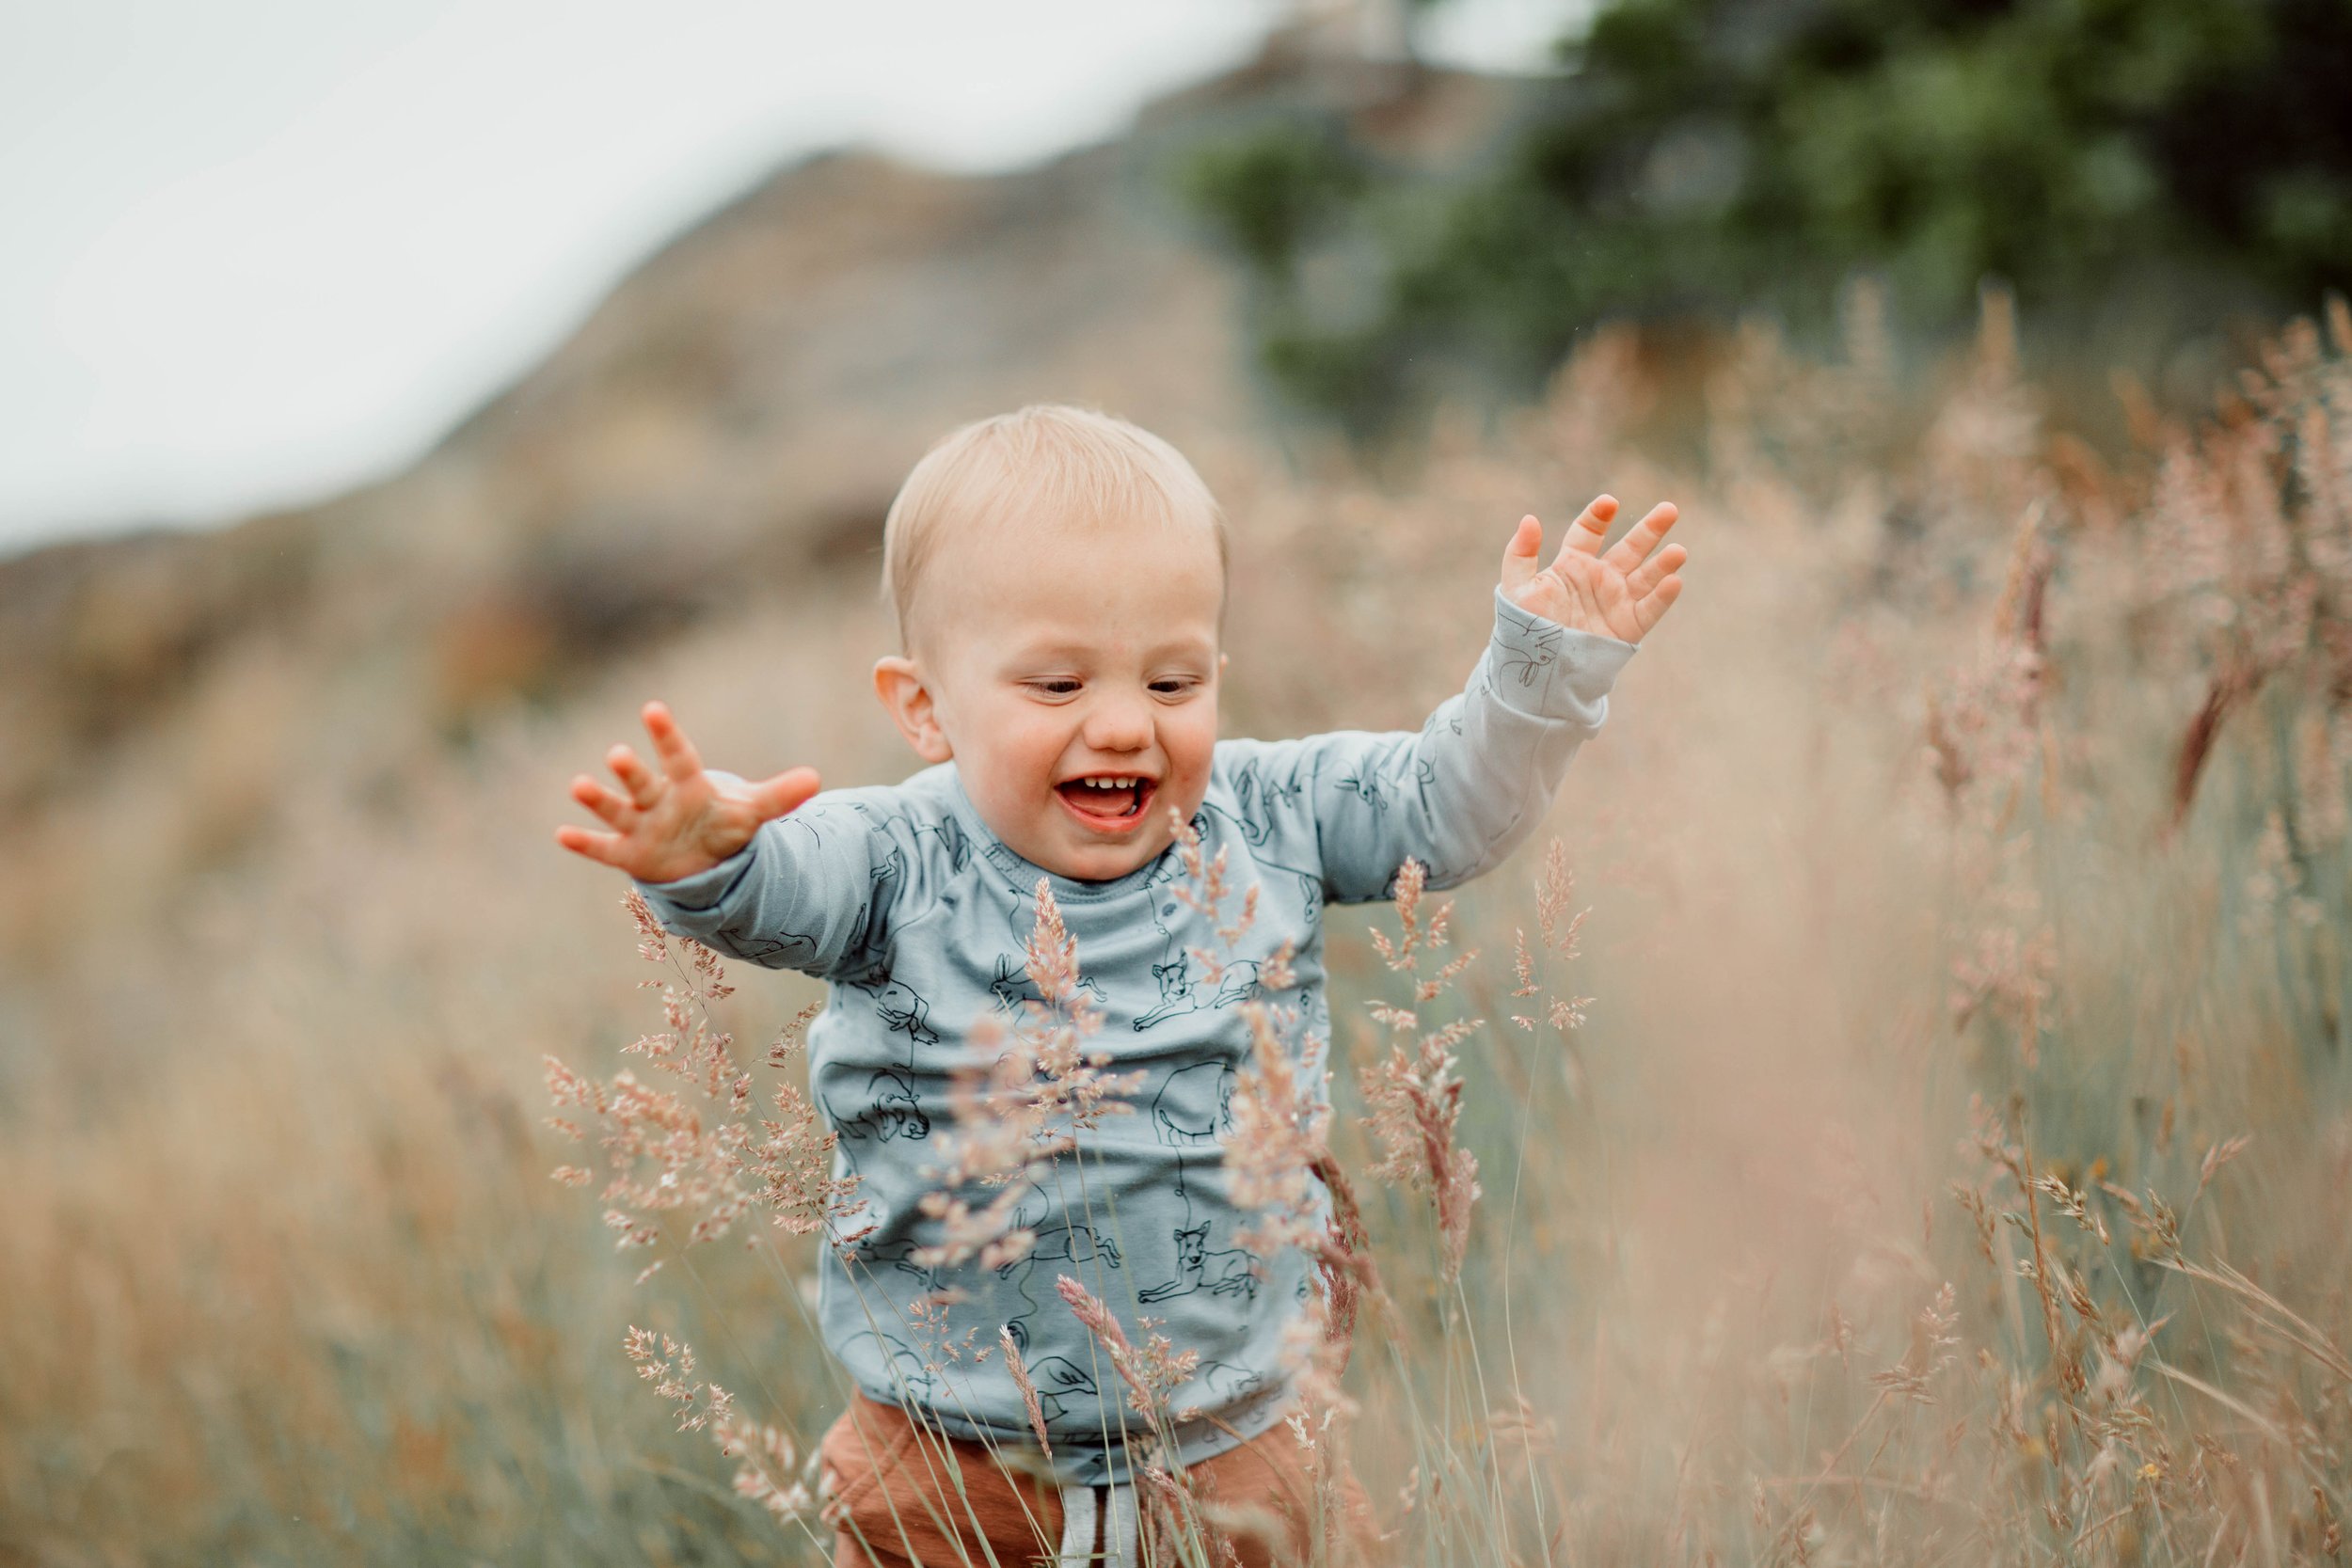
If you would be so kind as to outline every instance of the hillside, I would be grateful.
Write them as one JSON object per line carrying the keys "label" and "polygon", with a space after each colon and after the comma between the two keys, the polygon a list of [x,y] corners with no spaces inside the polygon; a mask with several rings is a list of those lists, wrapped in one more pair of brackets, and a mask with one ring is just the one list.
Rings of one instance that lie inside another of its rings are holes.
{"label": "hillside", "polygon": [[0,802],[13,815],[18,896],[0,927],[0,971],[36,977],[73,931],[165,920],[185,879],[223,869],[267,877],[272,826],[303,790],[395,809],[422,755],[466,742],[485,714],[562,703],[616,659],[755,606],[836,601],[870,593],[881,517],[897,480],[930,438],[958,420],[1041,397],[1099,403],[1194,446],[1244,438],[1263,421],[1243,365],[1229,269],[1204,248],[1169,197],[1168,160],[1203,135],[1299,104],[1344,108],[1366,135],[1406,159],[1454,158],[1475,148],[1510,90],[1495,81],[1362,62],[1290,33],[1247,68],[1152,104],[1122,138],[1001,177],[952,178],[844,150],[790,166],[649,257],[553,354],[466,420],[409,471],[330,500],[220,531],[62,545],[0,565]]}

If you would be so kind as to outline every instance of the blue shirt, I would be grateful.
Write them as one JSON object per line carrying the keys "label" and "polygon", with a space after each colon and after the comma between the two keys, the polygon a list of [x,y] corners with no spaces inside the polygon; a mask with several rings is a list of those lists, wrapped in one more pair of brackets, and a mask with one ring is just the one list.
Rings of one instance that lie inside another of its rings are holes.
{"label": "blue shirt", "polygon": [[[1308,1261],[1294,1250],[1263,1262],[1234,1244],[1255,1216],[1231,1203],[1219,1154],[1235,1078],[1251,1050],[1238,1005],[1254,997],[1296,1012],[1313,1093],[1329,1028],[1320,925],[1325,905],[1386,897],[1406,858],[1425,863],[1431,888],[1456,884],[1496,865],[1541,819],[1574,753],[1604,721],[1608,692],[1633,645],[1561,626],[1521,610],[1498,592],[1493,637],[1462,691],[1442,704],[1419,731],[1219,742],[1196,827],[1205,855],[1227,854],[1229,888],[1259,887],[1258,917],[1219,975],[1208,976],[1191,951],[1222,946],[1208,920],[1173,894],[1185,874],[1176,849],[1112,881],[1081,881],[1052,875],[1010,850],[980,819],[950,762],[893,785],[828,791],[761,829],[742,851],[707,872],[641,889],[666,927],[740,959],[805,971],[830,982],[829,1005],[808,1030],[811,1094],[839,1137],[834,1174],[856,1173],[869,1233],[821,1259],[818,1319],[828,1347],[871,1398],[918,1407],[952,1434],[1033,1447],[1024,1399],[997,1355],[945,1359],[910,1328],[909,1304],[953,1288],[949,1334],[989,1347],[1009,1327],[1040,1392],[1059,1481],[1092,1484],[1127,1480],[1124,1435],[1140,1433],[1117,1376],[1055,1291],[1057,1274],[1079,1278],[1139,1338],[1136,1319],[1155,1317],[1177,1348],[1200,1353],[1196,1377],[1172,1396],[1179,1465],[1192,1464],[1255,1435],[1287,1414],[1281,1333],[1310,1289]],[[1038,1239],[1027,1257],[1003,1267],[925,1268],[914,1256],[936,1233],[916,1205],[942,1162],[931,1142],[952,1124],[948,1090],[973,1021],[1037,997],[1023,965],[1041,879],[1057,900],[1104,1027],[1094,1042],[1115,1073],[1141,1073],[1133,1115],[1107,1117],[1027,1186],[1018,1218]],[[1294,947],[1287,990],[1261,986],[1260,968],[1285,941]]]}

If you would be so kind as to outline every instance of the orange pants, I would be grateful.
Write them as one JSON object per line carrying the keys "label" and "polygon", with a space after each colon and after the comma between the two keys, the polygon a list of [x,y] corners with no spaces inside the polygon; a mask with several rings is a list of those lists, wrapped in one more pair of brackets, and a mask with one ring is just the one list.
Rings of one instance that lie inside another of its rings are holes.
{"label": "orange pants", "polygon": [[[920,1427],[903,1409],[859,1395],[821,1439],[825,1520],[835,1527],[834,1568],[955,1568],[994,1560],[1002,1568],[1053,1561],[1063,1532],[1064,1512],[1059,1492],[1050,1481],[1002,1466],[987,1447]],[[1368,1499],[1351,1474],[1339,1475],[1337,1528],[1327,1532],[1323,1557],[1314,1559],[1317,1507],[1309,1456],[1285,1423],[1187,1469],[1184,1481],[1201,1506],[1203,1524],[1229,1541],[1241,1568],[1361,1560],[1375,1539]],[[1142,1557],[1146,1562],[1174,1562],[1173,1550],[1152,1551],[1148,1508]],[[1099,1525],[1093,1551],[1104,1550]]]}

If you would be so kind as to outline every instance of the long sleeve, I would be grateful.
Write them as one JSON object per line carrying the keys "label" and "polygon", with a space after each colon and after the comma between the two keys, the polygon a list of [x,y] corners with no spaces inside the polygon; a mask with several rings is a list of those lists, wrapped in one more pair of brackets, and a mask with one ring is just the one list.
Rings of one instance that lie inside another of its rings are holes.
{"label": "long sleeve", "polygon": [[1288,742],[1227,741],[1229,771],[1244,816],[1265,839],[1311,855],[1327,897],[1338,903],[1385,896],[1404,861],[1418,858],[1429,868],[1430,886],[1444,887],[1473,878],[1502,862],[1539,823],[1576,752],[1606,718],[1608,692],[1636,648],[1617,639],[1568,629],[1518,608],[1498,591],[1492,639],[1463,690],[1441,705],[1418,733],[1338,732]]}
{"label": "long sleeve", "polygon": [[884,927],[888,903],[903,879],[904,855],[867,803],[851,797],[868,792],[823,792],[789,815],[762,825],[743,850],[706,871],[669,882],[637,884],[663,927],[738,958],[832,978],[863,967]]}

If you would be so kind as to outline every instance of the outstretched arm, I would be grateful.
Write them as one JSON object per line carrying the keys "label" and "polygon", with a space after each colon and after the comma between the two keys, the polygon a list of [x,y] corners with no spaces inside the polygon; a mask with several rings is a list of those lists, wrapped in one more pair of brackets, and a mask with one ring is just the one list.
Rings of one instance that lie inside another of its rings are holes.
{"label": "outstretched arm", "polygon": [[1688,558],[1680,545],[1656,547],[1677,515],[1672,505],[1656,508],[1605,555],[1600,548],[1616,503],[1602,496],[1581,515],[1550,566],[1539,566],[1542,529],[1534,517],[1521,519],[1506,546],[1493,603],[1493,638],[1462,692],[1444,702],[1419,733],[1341,733],[1274,744],[1233,742],[1235,764],[1257,775],[1256,806],[1275,832],[1310,837],[1327,895],[1340,902],[1384,896],[1405,859],[1427,864],[1432,886],[1449,886],[1488,870],[1535,829],[1580,746],[1600,728],[1614,678],[1681,592],[1676,571]]}
{"label": "outstretched arm", "polygon": [[564,847],[630,874],[665,927],[739,958],[823,974],[858,960],[876,925],[876,833],[854,809],[818,797],[818,777],[803,767],[755,783],[705,766],[664,705],[649,702],[642,712],[660,767],[650,768],[627,745],[615,745],[606,758],[621,786],[618,791],[583,773],[572,781],[571,795],[607,825],[604,832],[566,824],[555,835]]}
{"label": "outstretched arm", "polygon": [[615,744],[606,760],[624,788],[618,792],[585,773],[574,777],[569,793],[611,828],[601,832],[569,824],[558,828],[555,838],[562,847],[651,883],[666,882],[707,870],[743,849],[762,823],[792,812],[818,792],[819,779],[813,769],[799,768],[756,783],[705,769],[698,753],[663,704],[649,701],[641,712],[660,768],[650,768],[627,744]]}

